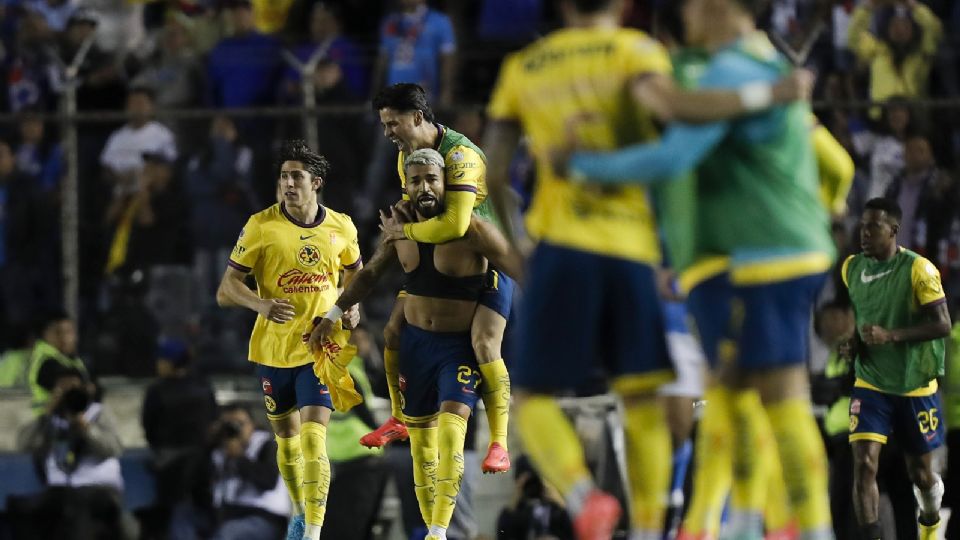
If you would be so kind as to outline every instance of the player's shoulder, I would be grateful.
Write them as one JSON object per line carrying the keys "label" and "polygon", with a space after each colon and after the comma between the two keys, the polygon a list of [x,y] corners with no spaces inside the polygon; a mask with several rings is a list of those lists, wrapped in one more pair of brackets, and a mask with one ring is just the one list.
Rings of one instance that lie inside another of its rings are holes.
{"label": "player's shoulder", "polygon": [[460,143],[452,146],[444,156],[445,164],[447,168],[457,168],[467,164],[474,164],[484,162],[484,157],[474,146],[466,144]]}
{"label": "player's shoulder", "polygon": [[331,209],[328,207],[324,207],[326,213],[325,222],[334,227],[340,228],[344,230],[351,231],[356,235],[356,228],[351,218],[348,214]]}
{"label": "player's shoulder", "polygon": [[922,279],[922,278],[939,276],[939,271],[935,265],[929,260],[921,255],[909,250],[904,250],[904,252],[908,254],[912,260],[911,267],[911,276],[915,279]]}
{"label": "player's shoulder", "polygon": [[248,221],[248,225],[260,226],[279,221],[284,219],[279,203],[277,203],[251,215]]}

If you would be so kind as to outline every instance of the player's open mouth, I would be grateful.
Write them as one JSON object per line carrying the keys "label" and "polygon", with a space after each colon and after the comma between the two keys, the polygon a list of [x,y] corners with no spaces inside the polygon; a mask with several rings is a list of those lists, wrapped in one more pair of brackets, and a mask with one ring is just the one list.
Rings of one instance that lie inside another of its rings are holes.
{"label": "player's open mouth", "polygon": [[435,197],[427,195],[423,195],[417,199],[418,204],[422,206],[431,206],[435,205],[437,201]]}

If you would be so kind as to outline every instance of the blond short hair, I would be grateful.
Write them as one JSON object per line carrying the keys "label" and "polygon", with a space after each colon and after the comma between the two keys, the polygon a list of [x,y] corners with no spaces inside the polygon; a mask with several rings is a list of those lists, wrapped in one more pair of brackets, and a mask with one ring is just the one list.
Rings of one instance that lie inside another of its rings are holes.
{"label": "blond short hair", "polygon": [[407,156],[404,162],[404,171],[411,165],[434,165],[443,170],[445,167],[444,158],[439,152],[431,148],[423,148],[414,151]]}

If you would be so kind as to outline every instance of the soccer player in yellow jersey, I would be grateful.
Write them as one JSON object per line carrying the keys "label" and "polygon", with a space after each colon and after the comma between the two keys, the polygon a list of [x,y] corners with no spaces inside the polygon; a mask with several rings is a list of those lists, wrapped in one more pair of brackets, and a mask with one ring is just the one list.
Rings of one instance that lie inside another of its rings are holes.
{"label": "soccer player in yellow jersey", "polygon": [[[301,337],[311,330],[312,319],[326,313],[338,298],[342,271],[344,284],[349,282],[362,265],[355,227],[349,217],[320,205],[317,196],[330,169],[327,160],[307,147],[303,141],[288,141],[281,150],[279,182],[280,202],[250,217],[240,234],[217,293],[218,305],[244,307],[258,313],[250,341],[249,360],[256,364],[268,417],[278,444],[278,466],[296,508],[296,515],[288,532],[288,540],[318,540],[322,526],[330,480],[330,467],[326,452],[326,427],[333,407],[327,387],[314,374],[313,357]],[[250,290],[243,281],[250,272],[256,278],[257,292]],[[357,322],[358,313],[355,305],[345,319],[352,325]]]}
{"label": "soccer player in yellow jersey", "polygon": [[[445,160],[446,194],[444,207],[439,215],[421,222],[386,224],[385,233],[389,240],[411,240],[424,243],[439,244],[462,238],[468,228],[473,214],[494,222],[492,210],[486,196],[486,161],[482,150],[465,136],[435,121],[423,89],[416,84],[400,83],[385,88],[374,98],[373,107],[378,113],[386,136],[399,147],[398,174],[403,188],[406,182],[403,160],[415,150],[427,148],[438,150]],[[513,280],[492,268],[487,277],[487,283],[473,319],[471,337],[483,380],[481,391],[491,435],[491,440],[482,467],[484,473],[499,473],[509,470],[510,464],[507,448],[507,435],[510,395],[510,379],[501,352],[501,344],[512,302]],[[397,397],[399,350],[404,299],[401,292],[384,332],[385,342],[384,362],[390,391],[392,417],[378,429],[361,439],[361,443],[368,446],[380,446],[393,440],[406,438],[407,431],[400,419],[403,415]]]}
{"label": "soccer player in yellow jersey", "polygon": [[[654,115],[701,121],[728,117],[767,106],[778,96],[774,86],[765,83],[737,90],[683,94],[672,81],[670,59],[662,46],[642,32],[618,27],[623,0],[563,0],[560,5],[566,26],[509,57],[504,64],[487,113],[492,121],[483,143],[488,155],[488,185],[503,224],[510,234],[507,171],[522,130],[528,137],[531,150],[538,163],[538,177],[533,200],[526,217],[526,230],[538,243],[529,263],[524,304],[519,320],[521,339],[514,379],[525,392],[517,394],[517,419],[522,442],[546,480],[557,486],[566,498],[579,539],[609,538],[621,512],[617,500],[595,489],[573,430],[550,396],[552,392],[577,389],[587,373],[596,371],[595,358],[602,358],[613,390],[623,398],[631,491],[631,539],[659,538],[669,481],[670,437],[663,414],[655,400],[655,388],[672,377],[656,295],[653,266],[660,264],[659,242],[647,191],[641,186],[602,188],[574,184],[550,168],[551,151],[566,144],[568,126],[576,125],[578,139],[588,141],[596,149],[608,149],[656,138]],[[640,106],[631,94],[647,94],[657,105]]]}

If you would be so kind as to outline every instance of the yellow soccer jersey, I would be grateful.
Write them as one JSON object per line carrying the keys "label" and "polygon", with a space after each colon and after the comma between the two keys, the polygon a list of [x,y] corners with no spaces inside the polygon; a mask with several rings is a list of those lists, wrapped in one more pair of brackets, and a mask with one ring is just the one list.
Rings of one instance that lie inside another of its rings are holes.
{"label": "yellow soccer jersey", "polygon": [[274,367],[294,367],[310,363],[314,361],[300,336],[310,330],[312,319],[327,312],[339,296],[337,289],[340,270],[357,268],[361,262],[356,228],[348,216],[322,207],[315,222],[311,224],[300,223],[288,214],[280,203],[249,217],[227,264],[241,271],[252,272],[257,282],[258,294],[263,298],[285,298],[291,301],[297,315],[293,320],[283,324],[274,323],[258,315],[251,335],[249,347],[249,361]]}
{"label": "yellow soccer jersey", "polygon": [[555,175],[550,165],[550,151],[565,146],[568,126],[575,125],[580,139],[592,150],[609,150],[655,138],[657,133],[650,115],[635,104],[629,93],[628,81],[644,73],[671,73],[669,55],[660,44],[642,32],[630,29],[586,29],[570,28],[554,32],[509,57],[504,63],[488,109],[488,115],[492,120],[518,121],[529,139],[531,151],[537,162],[537,182],[526,220],[529,233],[535,238],[566,247],[653,264],[660,262],[660,254],[654,219],[645,188],[638,186],[609,187],[574,184]]}

